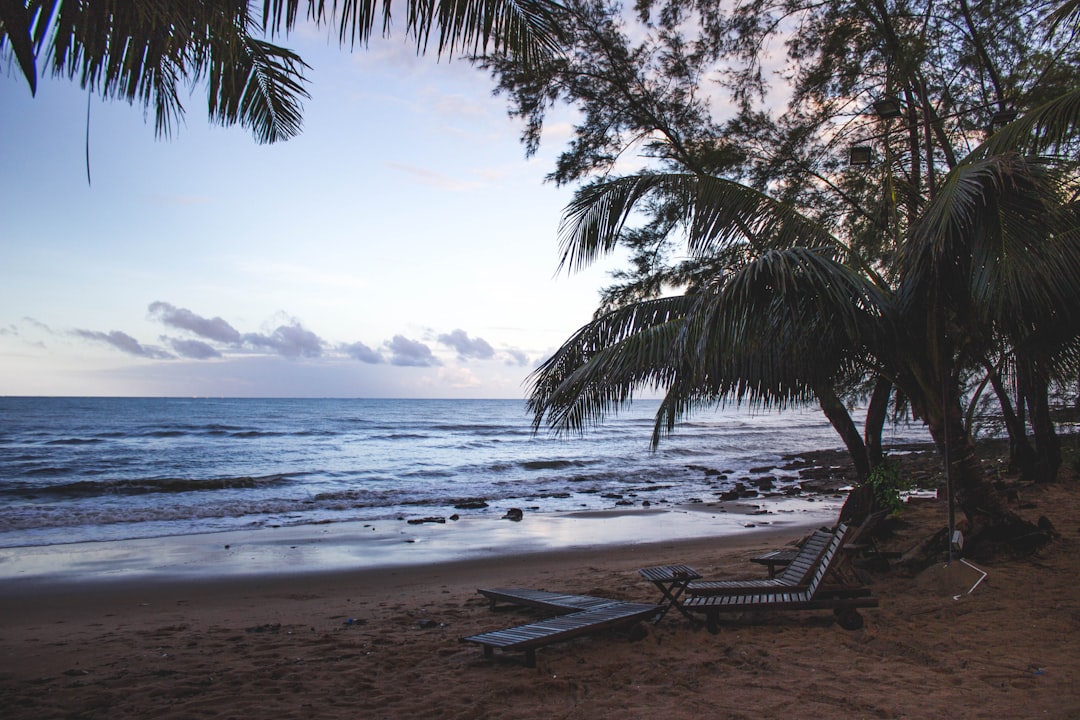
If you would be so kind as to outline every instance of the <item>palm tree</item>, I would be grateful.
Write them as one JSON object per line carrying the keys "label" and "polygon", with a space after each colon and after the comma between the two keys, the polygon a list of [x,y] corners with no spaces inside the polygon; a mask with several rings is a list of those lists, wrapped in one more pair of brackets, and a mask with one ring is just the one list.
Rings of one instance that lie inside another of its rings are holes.
{"label": "palm tree", "polygon": [[[268,40],[292,31],[302,19],[318,24],[336,24],[341,45],[366,44],[379,23],[386,35],[392,26],[391,2],[299,0],[264,0],[260,14],[245,0],[167,0],[160,2],[131,2],[127,0],[0,0],[0,53],[14,56],[32,94],[35,90],[41,61],[55,75],[78,80],[82,87],[107,99],[123,99],[154,111],[156,133],[167,136],[184,111],[179,98],[179,86],[207,81],[210,120],[226,125],[238,123],[251,129],[259,143],[285,140],[300,133],[306,64],[299,55]],[[508,52],[527,65],[542,54],[554,52],[559,44],[558,2],[549,0],[405,0],[404,31],[415,40],[419,53],[434,45],[438,54]]]}
{"label": "palm tree", "polygon": [[[860,383],[872,368],[870,346],[888,324],[888,288],[883,280],[824,229],[789,206],[735,182],[692,174],[647,174],[597,183],[580,192],[565,214],[563,264],[582,266],[613,246],[634,206],[657,194],[683,206],[688,249],[695,258],[709,258],[711,271],[698,270],[701,279],[683,295],[635,302],[602,314],[569,339],[534,375],[530,404],[536,427],[546,424],[557,431],[581,430],[633,396],[636,387],[666,390],[654,427],[654,444],[684,415],[699,407],[734,402],[769,408],[817,401],[849,450],[859,475],[865,479],[881,458],[868,450],[841,398],[843,391]],[[889,398],[878,392],[874,412]]]}
{"label": "palm tree", "polygon": [[596,183],[580,192],[565,214],[563,261],[577,267],[614,247],[634,207],[656,193],[684,203],[683,227],[691,255],[721,259],[716,277],[686,295],[634,303],[601,316],[580,330],[534,374],[530,404],[535,424],[562,430],[581,429],[632,398],[636,389],[649,386],[667,391],[656,418],[654,441],[682,415],[704,405],[745,400],[766,407],[817,399],[858,463],[867,456],[835,390],[878,372],[896,385],[927,425],[945,457],[963,509],[975,534],[993,528],[1014,536],[1032,530],[1007,509],[975,460],[969,429],[962,421],[960,374],[982,358],[991,340],[1005,340],[1018,356],[1026,352],[1044,371],[1056,364],[1074,369],[1080,343],[1076,289],[1080,284],[1080,233],[1075,200],[1076,178],[1067,163],[1006,153],[961,163],[943,181],[940,193],[913,223],[898,260],[896,286],[890,286],[834,238],[794,210],[738,183],[693,175],[644,175]]}

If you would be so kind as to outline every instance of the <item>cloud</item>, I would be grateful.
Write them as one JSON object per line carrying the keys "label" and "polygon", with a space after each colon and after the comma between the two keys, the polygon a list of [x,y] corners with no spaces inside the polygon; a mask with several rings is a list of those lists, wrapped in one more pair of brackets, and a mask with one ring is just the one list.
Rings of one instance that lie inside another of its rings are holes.
{"label": "cloud", "polygon": [[370,364],[380,364],[385,362],[385,358],[378,351],[371,348],[361,342],[355,342],[346,345],[342,345],[340,349],[348,356],[353,359],[362,362]]}
{"label": "cloud", "polygon": [[385,344],[391,354],[390,363],[396,366],[419,367],[430,367],[442,365],[440,361],[434,356],[430,348],[422,342],[410,340],[401,335],[397,335]]}
{"label": "cloud", "polygon": [[151,316],[157,319],[167,326],[190,332],[196,335],[216,342],[234,345],[239,343],[242,335],[226,321],[220,317],[208,318],[200,316],[185,308],[178,308],[166,302],[157,301],[150,304],[148,309]]}
{"label": "cloud", "polygon": [[25,316],[21,319],[25,322],[30,324],[40,330],[46,332],[50,334],[54,334],[50,326],[34,318],[27,316]]}
{"label": "cloud", "polygon": [[489,359],[494,356],[495,351],[489,343],[481,338],[474,338],[470,339],[465,331],[457,328],[452,333],[439,335],[437,341],[454,349],[461,358]]}
{"label": "cloud", "polygon": [[530,361],[529,357],[525,352],[515,349],[510,348],[502,350],[502,354],[507,357],[506,364],[510,366],[515,366],[524,367],[529,365]]}
{"label": "cloud", "polygon": [[222,357],[221,353],[212,346],[207,343],[197,340],[172,338],[167,341],[176,353],[182,357],[199,360]]}
{"label": "cloud", "polygon": [[280,325],[270,335],[251,333],[243,335],[244,342],[256,348],[267,349],[285,357],[321,357],[324,343],[316,334],[302,327],[298,322],[294,321],[291,325]]}
{"label": "cloud", "polygon": [[108,333],[80,329],[76,329],[72,333],[87,340],[99,342],[109,345],[121,351],[135,356],[153,359],[171,359],[175,357],[159,348],[141,345],[135,338],[121,331],[112,331]]}

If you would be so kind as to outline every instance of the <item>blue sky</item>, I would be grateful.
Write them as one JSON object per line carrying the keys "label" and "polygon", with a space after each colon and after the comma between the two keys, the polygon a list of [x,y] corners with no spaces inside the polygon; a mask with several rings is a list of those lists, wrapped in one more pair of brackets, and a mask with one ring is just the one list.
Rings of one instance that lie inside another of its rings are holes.
{"label": "blue sky", "polygon": [[202,86],[185,100],[186,120],[169,140],[157,139],[141,108],[92,99],[89,104],[90,186],[86,177],[87,95],[71,82],[41,79],[36,99],[10,66],[0,79],[0,395],[451,397],[524,397],[524,380],[537,363],[589,318],[613,261],[576,275],[557,274],[559,217],[573,190],[542,183],[569,134],[568,118],[555,118],[538,156],[526,160],[504,98],[492,97],[490,79],[465,63],[422,57],[400,36],[351,53],[327,42],[322,31],[305,30],[284,41],[312,66],[303,135],[280,145],[258,145],[246,130],[209,125]]}

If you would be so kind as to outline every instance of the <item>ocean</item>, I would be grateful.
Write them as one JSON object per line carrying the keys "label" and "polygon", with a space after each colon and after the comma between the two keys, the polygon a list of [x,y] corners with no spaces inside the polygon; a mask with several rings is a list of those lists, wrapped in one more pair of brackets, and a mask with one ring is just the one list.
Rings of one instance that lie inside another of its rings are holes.
{"label": "ocean", "polygon": [[[713,500],[742,477],[769,471],[781,487],[795,482],[795,472],[777,469],[784,455],[843,446],[820,412],[809,410],[751,414],[744,408],[702,413],[683,423],[653,451],[649,446],[656,401],[640,402],[580,436],[558,437],[533,432],[522,400],[227,399],[0,397],[0,548],[189,535],[266,527],[283,527],[345,522],[481,516],[500,517],[513,507],[537,513],[672,506]],[[926,442],[926,431],[915,425],[891,428],[888,443]]]}

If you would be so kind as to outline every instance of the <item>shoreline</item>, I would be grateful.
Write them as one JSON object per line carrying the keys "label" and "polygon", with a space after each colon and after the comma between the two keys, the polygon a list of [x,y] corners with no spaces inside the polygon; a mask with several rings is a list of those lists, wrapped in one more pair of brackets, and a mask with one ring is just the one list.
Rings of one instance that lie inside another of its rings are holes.
{"label": "shoreline", "polygon": [[833,523],[843,497],[777,498],[758,503],[740,502],[697,504],[667,508],[556,513],[526,513],[522,520],[465,517],[453,522],[408,524],[404,521],[354,522],[257,528],[245,530],[124,540],[0,548],[0,595],[17,585],[92,584],[96,582],[194,580],[326,574],[471,561],[485,562],[504,558],[700,540],[720,541]]}

